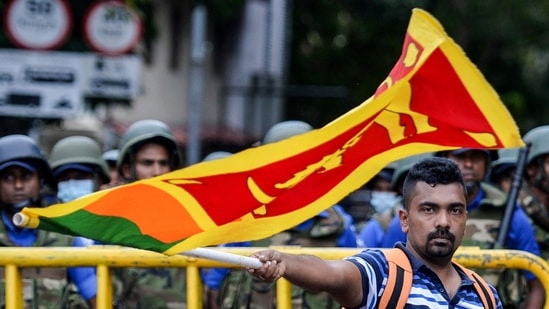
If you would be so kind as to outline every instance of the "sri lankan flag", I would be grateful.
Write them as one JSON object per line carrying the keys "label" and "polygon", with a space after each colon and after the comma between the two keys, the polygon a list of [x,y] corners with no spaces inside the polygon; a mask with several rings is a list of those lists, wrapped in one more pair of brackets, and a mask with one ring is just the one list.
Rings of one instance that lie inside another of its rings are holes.
{"label": "sri lankan flag", "polygon": [[85,236],[102,242],[158,251],[169,255],[207,245],[263,238],[296,225],[336,203],[366,182],[390,162],[414,154],[466,147],[494,149],[523,146],[517,126],[493,89],[433,17],[419,9],[414,9],[404,41],[401,57],[373,96],[349,112],[320,129],[279,142],[245,150],[227,158],[198,164],[150,179],[95,193],[69,203],[43,208],[24,208],[19,219],[25,226]]}

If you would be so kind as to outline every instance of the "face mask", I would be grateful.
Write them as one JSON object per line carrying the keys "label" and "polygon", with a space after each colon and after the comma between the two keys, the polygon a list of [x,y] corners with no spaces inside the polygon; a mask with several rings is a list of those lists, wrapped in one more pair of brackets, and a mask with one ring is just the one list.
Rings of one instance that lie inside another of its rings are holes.
{"label": "face mask", "polygon": [[88,194],[94,192],[94,184],[93,180],[87,179],[82,180],[73,180],[63,181],[58,183],[58,190],[57,197],[63,202],[69,202],[76,199]]}
{"label": "face mask", "polygon": [[373,206],[377,213],[382,213],[386,211],[391,209],[401,202],[401,198],[393,192],[372,191],[372,196],[370,202],[371,205]]}

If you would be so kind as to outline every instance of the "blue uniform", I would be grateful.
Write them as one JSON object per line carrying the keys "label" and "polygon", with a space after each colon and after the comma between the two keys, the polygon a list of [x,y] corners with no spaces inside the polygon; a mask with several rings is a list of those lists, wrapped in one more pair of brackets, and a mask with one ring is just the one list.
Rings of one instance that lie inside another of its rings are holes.
{"label": "blue uniform", "polygon": [[[85,300],[89,300],[97,295],[97,276],[95,267],[74,267],[68,269],[69,279],[75,284],[78,289],[79,293]],[[82,237],[76,237],[74,241],[74,246],[81,247],[85,247],[97,244],[95,241]]]}
{"label": "blue uniform", "polygon": [[378,248],[382,247],[386,232],[385,231],[380,223],[376,219],[370,218],[361,230],[359,236],[359,242],[361,246],[368,248]]}
{"label": "blue uniform", "polygon": [[21,229],[16,227],[6,213],[2,211],[2,219],[7,232],[9,238],[13,244],[18,246],[25,247],[33,246],[37,239],[38,235],[38,230],[34,229],[26,228]]}
{"label": "blue uniform", "polygon": [[400,220],[397,212],[397,214],[392,219],[386,232],[381,247],[386,248],[392,248],[398,242],[406,242],[406,234],[402,232],[402,230],[400,224]]}

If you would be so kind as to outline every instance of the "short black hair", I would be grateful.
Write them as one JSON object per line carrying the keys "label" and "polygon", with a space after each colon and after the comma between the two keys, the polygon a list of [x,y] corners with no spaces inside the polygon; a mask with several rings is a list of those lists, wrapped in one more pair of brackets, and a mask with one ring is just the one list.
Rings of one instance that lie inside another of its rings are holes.
{"label": "short black hair", "polygon": [[455,183],[459,184],[463,187],[465,196],[467,196],[466,188],[459,166],[453,161],[449,159],[440,157],[431,157],[420,161],[413,165],[406,176],[403,187],[403,203],[405,208],[408,209],[408,204],[415,187],[418,182],[424,182],[430,185],[434,186],[438,184],[446,185]]}

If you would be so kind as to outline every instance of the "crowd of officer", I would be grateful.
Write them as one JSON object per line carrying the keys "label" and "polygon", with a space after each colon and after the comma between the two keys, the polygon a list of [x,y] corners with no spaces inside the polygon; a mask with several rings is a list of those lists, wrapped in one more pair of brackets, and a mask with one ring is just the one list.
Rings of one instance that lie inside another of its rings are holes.
{"label": "crowd of officer", "polygon": [[[81,237],[74,237],[41,230],[16,227],[12,222],[12,217],[24,207],[46,207],[52,204],[68,202],[96,191],[139,180],[154,177],[171,171],[180,167],[180,158],[176,141],[172,132],[166,124],[157,120],[141,120],[131,124],[121,138],[119,148],[103,152],[97,141],[85,136],[70,136],[57,141],[48,157],[35,141],[27,135],[16,134],[0,137],[0,213],[2,218],[0,226],[0,246],[89,246],[97,242]],[[97,279],[94,267],[76,267],[68,269],[48,268],[23,268],[23,308],[94,308],[97,291]],[[121,308],[185,308],[185,270],[181,268],[167,268],[149,269],[125,268],[116,270],[113,277],[114,307]],[[0,293],[0,306],[5,307],[3,283]]]}
{"label": "crowd of officer", "polygon": [[[518,148],[495,151],[467,148],[408,157],[388,165],[362,187],[351,193],[338,204],[295,227],[264,240],[223,246],[263,246],[267,244],[340,247],[393,247],[396,242],[407,240],[400,227],[401,187],[408,170],[414,163],[427,156],[444,156],[458,163],[467,186],[468,196],[468,221],[463,244],[491,248],[504,248],[522,250],[548,258],[549,252],[549,126],[540,126],[528,132],[523,139],[531,145],[523,170],[522,186],[514,189],[519,192],[504,243],[497,243],[509,192],[517,169]],[[89,246],[97,242],[81,237],[75,237],[39,230],[15,227],[10,218],[24,207],[44,207],[56,203],[68,202],[96,191],[160,175],[181,167],[181,160],[174,135],[166,124],[157,120],[141,120],[132,124],[121,137],[118,149],[103,152],[97,141],[85,136],[72,136],[60,139],[47,157],[37,143],[28,136],[17,134],[0,137],[0,246]],[[27,268],[23,270],[23,285],[25,308],[94,308],[97,286],[95,267],[76,267],[65,270]],[[120,308],[185,308],[185,270],[181,268],[125,268],[116,270],[113,277],[113,306]],[[223,269],[203,270],[202,277],[205,286],[205,308],[273,308],[276,297],[275,286],[256,281],[244,272],[234,272]],[[498,270],[483,274],[496,286],[507,308],[541,308],[544,302],[545,293],[539,280],[529,272]],[[301,121],[284,121],[273,126],[265,135],[260,144],[276,142],[312,130],[310,125]],[[337,308],[338,304],[323,295],[297,289],[293,291],[292,300],[295,308]],[[223,151],[217,151],[206,156],[203,161],[220,159],[233,154]],[[0,304],[4,303],[4,291],[0,291]]]}

